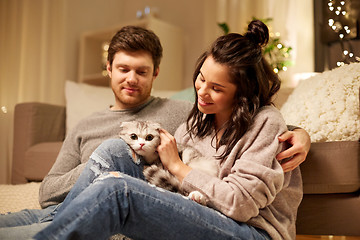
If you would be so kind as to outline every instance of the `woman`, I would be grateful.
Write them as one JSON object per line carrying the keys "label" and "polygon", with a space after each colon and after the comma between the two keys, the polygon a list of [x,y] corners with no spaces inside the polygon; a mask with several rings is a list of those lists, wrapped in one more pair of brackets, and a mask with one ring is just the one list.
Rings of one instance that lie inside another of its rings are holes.
{"label": "woman", "polygon": [[[249,24],[247,33],[243,36],[239,34],[230,34],[218,38],[209,50],[200,57],[193,77],[196,94],[196,102],[186,124],[180,126],[174,137],[164,130],[160,131],[161,143],[158,150],[161,161],[168,170],[179,179],[185,189],[190,192],[196,190],[203,194],[209,207],[203,206],[178,194],[153,187],[143,181],[142,167],[135,164],[129,148],[120,138],[106,141],[95,151],[86,168],[67,198],[73,199],[69,202],[65,200],[64,205],[48,228],[36,236],[37,239],[106,239],[113,234],[120,233],[135,239],[295,239],[295,222],[297,210],[302,197],[302,186],[299,168],[285,174],[276,157],[283,147],[278,138],[287,128],[279,111],[271,105],[271,97],[280,89],[280,81],[263,58],[261,48],[268,42],[269,34],[266,25],[257,20]],[[217,161],[219,168],[219,177],[209,176],[184,164],[179,157],[175,140],[183,144],[192,145],[212,161]],[[111,174],[96,178],[91,169],[95,166],[106,167]]]}

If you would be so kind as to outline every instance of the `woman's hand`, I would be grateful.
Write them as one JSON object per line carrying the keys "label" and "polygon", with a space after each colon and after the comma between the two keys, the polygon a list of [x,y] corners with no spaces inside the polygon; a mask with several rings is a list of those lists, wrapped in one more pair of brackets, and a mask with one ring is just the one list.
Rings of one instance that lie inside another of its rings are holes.
{"label": "woman's hand", "polygon": [[300,128],[297,128],[292,131],[288,131],[283,134],[278,138],[280,142],[287,142],[293,146],[279,153],[276,157],[278,161],[291,157],[293,158],[281,164],[284,171],[285,172],[291,171],[301,164],[305,160],[308,153],[310,149],[311,143],[310,137],[305,130]]}
{"label": "woman's hand", "polygon": [[181,181],[182,181],[185,176],[190,172],[191,168],[183,163],[180,158],[178,152],[176,141],[174,137],[168,132],[164,129],[159,130],[160,134],[160,138],[161,140],[160,144],[157,149],[161,161],[165,168],[167,169],[175,176]]}

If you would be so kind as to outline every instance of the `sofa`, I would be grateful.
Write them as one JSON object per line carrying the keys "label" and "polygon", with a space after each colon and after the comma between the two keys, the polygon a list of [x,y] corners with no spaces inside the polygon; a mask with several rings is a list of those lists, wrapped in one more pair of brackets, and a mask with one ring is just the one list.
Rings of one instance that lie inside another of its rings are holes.
{"label": "sofa", "polygon": [[[301,164],[301,169],[303,180],[304,194],[302,202],[299,208],[297,220],[297,234],[318,235],[339,235],[360,236],[360,142],[356,141],[340,141],[312,143],[310,151],[305,162]],[[83,89],[79,88],[79,84],[67,83],[66,98],[66,107],[36,102],[20,103],[15,106],[12,178],[12,184],[19,184],[42,180],[53,164],[64,140],[67,130],[67,119],[71,114],[76,115],[77,110],[73,108],[72,113],[69,112],[71,101],[79,102],[79,98]],[[276,106],[280,108],[294,89],[282,88],[275,99]],[[174,98],[191,100],[189,89],[172,96]],[[69,85],[73,88],[74,100],[71,100]]]}

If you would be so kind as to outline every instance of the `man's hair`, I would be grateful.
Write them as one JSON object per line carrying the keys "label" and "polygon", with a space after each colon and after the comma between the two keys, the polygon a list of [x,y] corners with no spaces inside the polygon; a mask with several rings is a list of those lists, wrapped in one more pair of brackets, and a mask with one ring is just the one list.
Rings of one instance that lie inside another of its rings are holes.
{"label": "man's hair", "polygon": [[154,75],[157,68],[159,67],[162,56],[163,50],[159,39],[157,35],[153,31],[145,29],[141,27],[135,26],[125,26],[118,31],[113,37],[109,45],[108,54],[108,59],[111,68],[114,58],[115,54],[120,51],[126,51],[130,52],[143,51],[148,52],[151,56],[153,61],[154,67]]}

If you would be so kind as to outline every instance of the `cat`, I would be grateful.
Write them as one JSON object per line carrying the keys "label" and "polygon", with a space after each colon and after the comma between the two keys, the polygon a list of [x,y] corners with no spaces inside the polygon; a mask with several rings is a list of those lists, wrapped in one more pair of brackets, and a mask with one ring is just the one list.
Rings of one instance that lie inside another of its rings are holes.
{"label": "cat", "polygon": [[[147,121],[135,121],[131,122],[122,122],[120,128],[119,135],[131,148],[135,153],[143,157],[145,162],[148,164],[144,166],[143,174],[149,183],[161,188],[187,196],[191,199],[203,205],[206,205],[206,199],[204,195],[198,191],[193,191],[189,193],[182,189],[181,184],[178,179],[167,170],[162,165],[156,150],[158,145],[160,144],[160,138],[159,129],[162,127],[158,123]],[[179,155],[185,164],[193,168],[204,172],[212,176],[218,176],[218,167],[215,162],[204,157],[196,150],[190,146],[183,146],[178,144]]]}
{"label": "cat", "polygon": [[154,164],[159,162],[159,158],[158,154],[156,150],[157,146],[160,144],[160,140],[159,129],[161,128],[160,124],[148,121],[133,121],[131,122],[122,122],[120,126],[119,137],[123,139],[131,148],[134,152],[143,157],[147,164]]}

